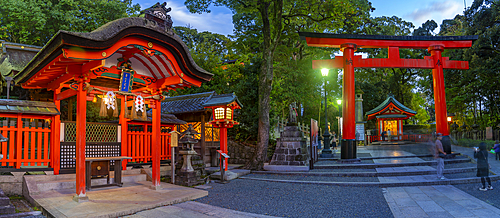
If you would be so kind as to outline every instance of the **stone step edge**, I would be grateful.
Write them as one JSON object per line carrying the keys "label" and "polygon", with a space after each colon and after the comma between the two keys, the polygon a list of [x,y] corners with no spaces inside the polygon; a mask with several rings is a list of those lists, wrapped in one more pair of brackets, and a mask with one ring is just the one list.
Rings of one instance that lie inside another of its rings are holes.
{"label": "stone step edge", "polygon": [[[306,184],[327,185],[331,185],[349,187],[390,187],[413,186],[420,186],[443,185],[455,185],[459,184],[480,183],[481,181],[479,177],[466,178],[454,179],[438,180],[432,181],[421,181],[407,182],[409,181],[401,182],[337,182],[315,181],[310,181],[288,180],[278,180],[257,178],[253,178],[244,176],[239,178],[244,179],[260,181],[276,182],[287,183]],[[490,180],[495,181],[500,180],[500,176],[496,175],[494,176],[490,176]]]}
{"label": "stone step edge", "polygon": [[[433,157],[433,155],[429,154],[427,155],[415,155],[397,156],[391,156],[373,157],[358,157],[359,159],[364,160],[383,159],[388,159],[407,158],[412,158],[429,157]],[[321,161],[328,161],[339,160],[339,158],[324,158],[318,157],[318,160]],[[452,153],[454,154],[457,156],[463,155],[460,153]]]}
{"label": "stone step edge", "polygon": [[[251,173],[260,174],[269,174],[290,175],[295,175],[314,176],[337,177],[345,176],[354,177],[383,177],[400,176],[423,175],[435,174],[437,170],[423,170],[419,171],[404,171],[382,172],[294,172],[272,171],[251,171]],[[468,168],[461,168],[445,169],[444,174],[458,173],[471,172],[476,171],[477,167],[470,167]]]}
{"label": "stone step edge", "polygon": [[[339,169],[360,168],[370,168],[368,169],[377,168],[391,167],[412,166],[423,166],[436,165],[436,161],[423,161],[421,162],[399,163],[367,164],[349,164],[327,165],[316,165],[315,164],[314,169]],[[461,158],[459,159],[455,159],[445,160],[445,164],[458,163],[471,162],[471,159],[465,158]]]}

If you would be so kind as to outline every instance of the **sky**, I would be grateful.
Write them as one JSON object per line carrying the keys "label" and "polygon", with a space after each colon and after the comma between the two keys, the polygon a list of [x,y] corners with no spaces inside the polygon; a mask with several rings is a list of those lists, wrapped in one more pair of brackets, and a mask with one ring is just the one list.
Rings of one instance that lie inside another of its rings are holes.
{"label": "sky", "polygon": [[[387,0],[369,0],[376,9],[371,15],[372,17],[387,16],[397,16],[413,23],[416,28],[420,27],[424,23],[428,20],[434,20],[439,26],[443,19],[453,19],[458,14],[463,14],[465,3],[468,8],[472,4],[473,0]],[[172,18],[174,26],[189,26],[196,29],[200,32],[204,31],[208,31],[225,35],[231,35],[233,30],[232,17],[232,12],[228,9],[224,7],[211,7],[212,13],[194,14],[190,13],[184,5],[185,0],[162,0],[167,2],[167,7],[171,7],[172,11],[169,13]],[[133,4],[139,3],[142,9],[150,7],[160,0],[133,0]],[[435,30],[436,34],[439,29]]]}

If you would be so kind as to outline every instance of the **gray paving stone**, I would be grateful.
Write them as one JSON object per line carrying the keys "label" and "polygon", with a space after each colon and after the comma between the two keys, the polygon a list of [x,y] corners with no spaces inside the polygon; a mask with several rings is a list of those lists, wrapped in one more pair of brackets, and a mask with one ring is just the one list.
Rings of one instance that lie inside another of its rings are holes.
{"label": "gray paving stone", "polygon": [[403,207],[412,207],[419,206],[415,201],[410,198],[394,198],[395,201],[398,206]]}
{"label": "gray paving stone", "polygon": [[500,218],[500,214],[494,212],[488,209],[482,209],[484,208],[480,209],[470,210],[471,212],[480,217],[496,218]]}
{"label": "gray paving stone", "polygon": [[404,217],[409,218],[425,218],[430,217],[424,212],[421,207],[417,206],[412,206],[410,207],[402,207],[401,209],[404,215]]}
{"label": "gray paving stone", "polygon": [[414,201],[426,212],[444,212],[445,210],[435,202],[431,200],[427,200],[429,201]]}
{"label": "gray paving stone", "polygon": [[404,190],[409,194],[423,194],[422,190],[421,190],[417,187],[403,187]]}
{"label": "gray paving stone", "polygon": [[465,209],[470,210],[482,209],[484,207],[481,204],[476,201],[469,199],[465,199],[467,200],[457,200],[456,202],[464,207]]}
{"label": "gray paving stone", "polygon": [[454,218],[454,216],[453,216],[447,212],[445,211],[441,212],[427,212],[427,215],[431,218]]}
{"label": "gray paving stone", "polygon": [[413,200],[418,201],[431,201],[432,199],[425,194],[423,193],[418,193],[416,194],[410,194],[410,196]]}

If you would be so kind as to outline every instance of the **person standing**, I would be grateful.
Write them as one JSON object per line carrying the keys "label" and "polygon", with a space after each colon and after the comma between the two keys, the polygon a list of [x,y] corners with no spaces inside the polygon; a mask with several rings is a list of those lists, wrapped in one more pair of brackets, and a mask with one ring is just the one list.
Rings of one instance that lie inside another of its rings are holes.
{"label": "person standing", "polygon": [[[481,179],[482,187],[478,189],[482,191],[492,190],[493,188],[491,185],[491,181],[489,177],[489,171],[488,156],[488,152],[486,148],[486,144],[482,141],[479,145],[479,150],[475,150],[474,156],[477,160],[477,177],[481,177]],[[488,183],[488,187],[486,189],[485,183],[485,179]]]}
{"label": "person standing", "polygon": [[434,156],[437,161],[437,178],[442,180],[447,179],[443,176],[444,170],[444,157],[440,157],[440,154],[446,155],[446,152],[443,151],[443,148],[441,140],[442,140],[442,133],[437,133],[437,139],[435,142],[435,147],[436,147]]}
{"label": "person standing", "polygon": [[500,144],[498,140],[496,140],[496,141],[493,148],[495,152],[496,158],[494,159],[499,160],[500,160]]}

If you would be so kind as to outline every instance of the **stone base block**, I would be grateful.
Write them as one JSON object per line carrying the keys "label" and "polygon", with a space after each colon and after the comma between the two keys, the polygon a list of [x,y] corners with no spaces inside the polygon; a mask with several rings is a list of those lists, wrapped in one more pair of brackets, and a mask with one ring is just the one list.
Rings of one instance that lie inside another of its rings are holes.
{"label": "stone base block", "polygon": [[89,200],[88,196],[82,196],[76,195],[74,196],[73,197],[73,201],[75,201],[79,203],[88,202]]}
{"label": "stone base block", "polygon": [[202,184],[205,182],[200,178],[202,177],[197,176],[197,173],[195,172],[179,172],[176,176],[175,180],[175,184],[185,186],[192,186]]}
{"label": "stone base block", "polygon": [[[233,180],[237,178],[238,178],[238,174],[230,171],[225,171],[224,176],[224,180],[227,181]],[[215,173],[211,175],[210,174],[210,178],[220,180],[221,178],[221,173],[220,171]]]}

